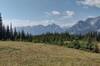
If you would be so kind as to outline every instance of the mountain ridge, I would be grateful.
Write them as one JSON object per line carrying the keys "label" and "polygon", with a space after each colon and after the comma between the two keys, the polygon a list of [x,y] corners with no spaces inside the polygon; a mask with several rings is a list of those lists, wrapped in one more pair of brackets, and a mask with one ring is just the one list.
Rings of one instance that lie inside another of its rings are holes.
{"label": "mountain ridge", "polygon": [[61,33],[66,31],[72,34],[84,34],[90,32],[96,32],[94,31],[100,32],[100,16],[96,17],[88,18],[85,20],[81,20],[79,21],[71,27],[69,28],[63,28],[58,25],[53,23],[54,24],[50,24],[46,26],[41,25],[31,26],[21,27],[17,27],[17,29],[18,31],[23,30],[26,32],[29,32],[33,34],[33,35],[37,35],[44,34],[49,32],[50,33]]}
{"label": "mountain ridge", "polygon": [[77,23],[68,30],[68,31],[73,33],[74,34],[84,34],[89,32],[93,32],[97,31],[97,33],[99,29],[100,31],[100,16],[92,18],[87,18],[86,20],[82,21],[83,20],[79,21],[77,22],[79,23]]}
{"label": "mountain ridge", "polygon": [[23,27],[17,27],[17,31],[25,30],[23,31],[28,32],[29,32],[34,35],[38,35],[48,33],[60,33],[66,31],[58,25],[57,25],[53,23],[54,24],[50,24],[46,26],[40,25],[33,26],[27,27],[29,26]]}

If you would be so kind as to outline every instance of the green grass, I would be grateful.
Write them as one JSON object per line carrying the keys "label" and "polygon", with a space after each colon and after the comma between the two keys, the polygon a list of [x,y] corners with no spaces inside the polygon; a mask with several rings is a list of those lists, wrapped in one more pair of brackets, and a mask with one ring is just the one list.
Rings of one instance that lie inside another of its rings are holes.
{"label": "green grass", "polygon": [[18,42],[4,41],[6,42],[0,41],[0,66],[100,66],[100,54],[99,54],[88,52],[83,51],[69,48],[58,46],[54,45],[38,44],[37,42],[37,44],[25,42]]}

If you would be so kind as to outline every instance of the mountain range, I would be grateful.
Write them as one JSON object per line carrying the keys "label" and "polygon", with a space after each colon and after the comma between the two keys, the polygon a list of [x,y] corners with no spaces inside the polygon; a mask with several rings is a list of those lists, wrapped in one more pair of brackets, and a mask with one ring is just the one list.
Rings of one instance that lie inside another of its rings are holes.
{"label": "mountain range", "polygon": [[58,25],[54,24],[50,24],[46,26],[41,25],[33,26],[20,27],[17,27],[17,31],[25,30],[23,31],[28,32],[29,32],[34,35],[38,35],[48,33],[48,32],[51,33],[61,33],[65,31],[66,30],[62,28]]}
{"label": "mountain range", "polygon": [[33,26],[19,27],[17,27],[17,31],[24,30],[25,32],[29,32],[34,35],[39,35],[44,33],[44,34],[48,32],[53,33],[57,32],[55,33],[61,33],[66,31],[71,33],[74,34],[84,34],[88,32],[94,32],[95,31],[100,32],[100,15],[99,17],[89,18],[88,18],[85,20],[81,20],[76,23],[76,24],[69,28],[63,28],[58,25],[54,24],[50,24],[46,26],[41,25]]}

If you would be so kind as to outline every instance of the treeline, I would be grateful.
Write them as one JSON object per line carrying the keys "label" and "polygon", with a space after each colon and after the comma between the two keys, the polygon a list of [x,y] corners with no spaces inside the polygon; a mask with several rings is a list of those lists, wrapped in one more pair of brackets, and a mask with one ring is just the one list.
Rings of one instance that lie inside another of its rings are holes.
{"label": "treeline", "polygon": [[49,33],[35,36],[33,36],[33,42],[38,43],[39,43],[54,44],[62,46],[66,46],[66,47],[78,49],[88,51],[94,52],[98,53],[99,51],[99,50],[98,46],[96,42],[100,41],[100,33],[95,32],[91,32],[84,35],[79,34],[81,35],[71,35],[70,33],[64,32],[66,33]]}
{"label": "treeline", "polygon": [[5,40],[18,41],[28,41],[32,42],[32,35],[29,33],[25,33],[23,30],[19,32],[15,30],[17,29],[16,28],[14,29],[13,30],[12,25],[8,26],[4,26],[2,22],[2,18],[0,13],[0,40],[7,41]]}
{"label": "treeline", "polygon": [[33,42],[38,43],[39,42],[40,43],[44,43],[57,44],[61,45],[65,42],[63,41],[69,40],[73,40],[74,39],[74,35],[73,37],[67,33],[60,33],[62,34],[56,33],[45,33],[47,34],[37,35],[38,36],[33,36]]}

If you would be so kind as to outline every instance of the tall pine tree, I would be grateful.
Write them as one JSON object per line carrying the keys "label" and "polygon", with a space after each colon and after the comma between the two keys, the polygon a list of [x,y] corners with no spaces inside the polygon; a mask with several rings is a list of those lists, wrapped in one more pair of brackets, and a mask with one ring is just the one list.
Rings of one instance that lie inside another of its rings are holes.
{"label": "tall pine tree", "polygon": [[2,35],[2,21],[1,12],[0,14],[0,39],[1,41],[3,36]]}

